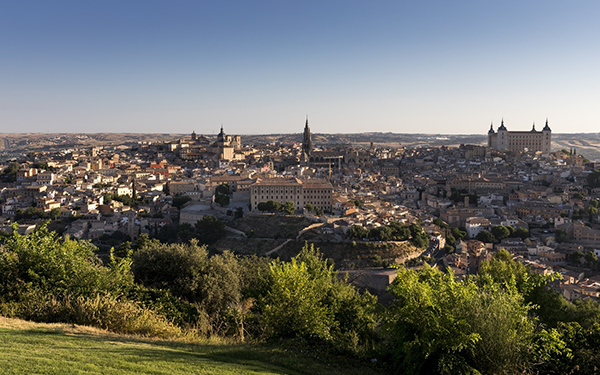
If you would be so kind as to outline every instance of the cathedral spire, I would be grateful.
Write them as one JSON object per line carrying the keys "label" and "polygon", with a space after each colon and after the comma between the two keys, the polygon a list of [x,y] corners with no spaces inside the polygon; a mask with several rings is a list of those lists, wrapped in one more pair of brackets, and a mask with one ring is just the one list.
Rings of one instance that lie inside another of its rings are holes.
{"label": "cathedral spire", "polygon": [[313,147],[312,143],[311,136],[308,119],[308,114],[307,116],[303,135],[302,147],[302,151],[303,157],[306,161],[308,161],[311,155]]}

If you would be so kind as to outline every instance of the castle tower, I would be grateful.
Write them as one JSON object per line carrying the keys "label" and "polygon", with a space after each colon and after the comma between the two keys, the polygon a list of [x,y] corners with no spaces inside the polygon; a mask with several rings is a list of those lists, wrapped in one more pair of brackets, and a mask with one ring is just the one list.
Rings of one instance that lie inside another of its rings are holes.
{"label": "castle tower", "polygon": [[508,131],[504,124],[504,122],[502,118],[501,125],[498,129],[497,134],[497,146],[498,150],[504,151],[508,150]]}
{"label": "castle tower", "polygon": [[544,127],[542,130],[542,152],[545,154],[549,154],[551,150],[551,130],[548,124],[548,119],[546,119],[546,122]]}
{"label": "castle tower", "polygon": [[308,162],[313,148],[308,120],[308,117],[307,117],[304,130],[302,146],[302,151],[303,157],[305,162]]}

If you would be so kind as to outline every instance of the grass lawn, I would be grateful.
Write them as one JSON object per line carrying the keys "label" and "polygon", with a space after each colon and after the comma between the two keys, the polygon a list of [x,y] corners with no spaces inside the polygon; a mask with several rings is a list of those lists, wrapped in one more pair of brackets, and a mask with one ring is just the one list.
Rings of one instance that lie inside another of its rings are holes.
{"label": "grass lawn", "polygon": [[40,324],[0,317],[0,374],[221,374],[375,374],[382,373],[362,363],[343,358],[331,357],[319,358],[319,354],[265,345],[205,344],[173,342],[115,335],[88,327],[75,327],[64,324]]}

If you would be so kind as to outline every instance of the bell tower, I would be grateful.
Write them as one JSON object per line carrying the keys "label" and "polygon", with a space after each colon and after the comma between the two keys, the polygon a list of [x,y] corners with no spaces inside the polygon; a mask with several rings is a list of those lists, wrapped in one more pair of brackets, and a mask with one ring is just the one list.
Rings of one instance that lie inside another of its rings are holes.
{"label": "bell tower", "polygon": [[307,116],[303,135],[302,150],[302,157],[306,163],[307,161],[308,163],[313,147],[311,137],[310,129],[309,127],[308,116]]}

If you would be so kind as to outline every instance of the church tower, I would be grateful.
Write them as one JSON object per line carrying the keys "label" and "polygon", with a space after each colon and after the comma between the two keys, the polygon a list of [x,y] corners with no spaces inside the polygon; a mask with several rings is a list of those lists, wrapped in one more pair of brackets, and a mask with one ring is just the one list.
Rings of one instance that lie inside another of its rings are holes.
{"label": "church tower", "polygon": [[307,117],[304,130],[302,146],[302,156],[305,162],[308,162],[313,148],[308,120],[308,117]]}

